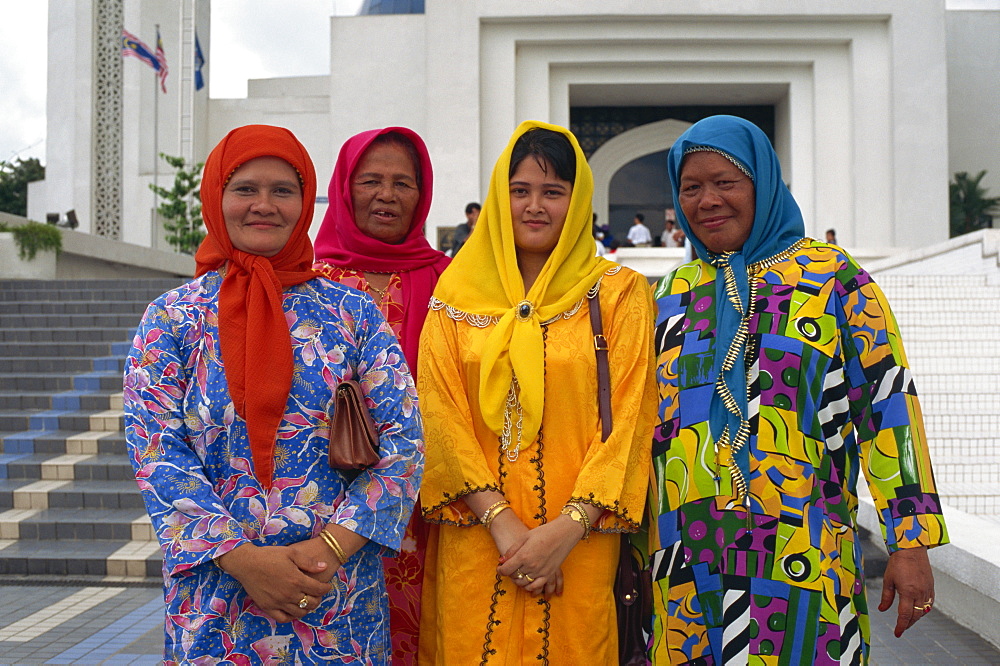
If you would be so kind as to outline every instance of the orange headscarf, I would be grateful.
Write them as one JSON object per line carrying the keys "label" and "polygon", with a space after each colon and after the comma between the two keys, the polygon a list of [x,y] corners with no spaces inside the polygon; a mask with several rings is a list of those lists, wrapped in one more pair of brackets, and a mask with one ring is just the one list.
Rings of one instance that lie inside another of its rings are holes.
{"label": "orange headscarf", "polygon": [[[230,394],[237,412],[246,422],[255,476],[264,488],[270,488],[273,474],[275,438],[285,411],[293,376],[293,355],[288,327],[282,308],[282,289],[319,276],[311,270],[313,248],[307,232],[312,221],[316,190],[314,165],[305,149],[288,129],[264,125],[249,125],[232,130],[212,151],[205,165],[201,188],[204,221],[208,234],[196,253],[197,277],[228,262],[228,268],[219,293],[218,316],[220,347]],[[232,247],[221,208],[224,186],[235,170],[248,161],[261,156],[272,156],[285,160],[299,173],[302,186],[302,213],[284,248],[272,257],[249,254]]]}

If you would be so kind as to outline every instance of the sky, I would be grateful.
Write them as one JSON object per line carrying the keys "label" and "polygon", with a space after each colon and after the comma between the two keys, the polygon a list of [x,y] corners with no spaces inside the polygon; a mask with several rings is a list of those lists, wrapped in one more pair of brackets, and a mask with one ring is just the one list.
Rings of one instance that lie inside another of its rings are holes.
{"label": "sky", "polygon": [[[210,65],[209,91],[212,98],[246,97],[247,79],[286,76],[322,75],[329,73],[329,15],[355,15],[363,0],[216,0],[212,5],[212,50],[205,56]],[[0,24],[0,136],[0,162],[36,157],[45,162],[47,45],[47,18],[49,1],[43,0],[0,0],[0,11],[5,18]],[[126,64],[142,65],[131,60]],[[71,0],[52,0],[57,3]]]}

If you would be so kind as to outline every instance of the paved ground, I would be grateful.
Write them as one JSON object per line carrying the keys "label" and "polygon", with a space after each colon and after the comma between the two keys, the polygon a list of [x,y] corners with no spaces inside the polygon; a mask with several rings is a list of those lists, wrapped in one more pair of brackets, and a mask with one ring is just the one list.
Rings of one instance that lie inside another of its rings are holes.
{"label": "paved ground", "polygon": [[[0,664],[158,664],[162,649],[162,628],[163,608],[160,588],[116,584],[87,585],[81,582],[52,585],[8,576],[0,585]],[[881,666],[896,664],[911,666],[922,664],[1000,664],[1000,652],[976,635],[935,611],[897,641],[892,635],[894,612],[881,614],[876,611],[872,618],[872,663]],[[881,580],[874,580],[869,588],[869,599],[877,599]]]}

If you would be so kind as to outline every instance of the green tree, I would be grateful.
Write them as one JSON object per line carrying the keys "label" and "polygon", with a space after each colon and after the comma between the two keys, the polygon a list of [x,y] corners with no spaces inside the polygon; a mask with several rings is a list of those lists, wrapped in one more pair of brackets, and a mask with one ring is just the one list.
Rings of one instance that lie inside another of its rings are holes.
{"label": "green tree", "polygon": [[954,176],[954,180],[949,184],[950,202],[950,230],[953,237],[965,234],[987,226],[991,215],[1000,211],[1000,197],[987,197],[987,188],[981,187],[981,181],[988,171],[984,170],[979,172],[976,176],[970,177],[967,172],[957,172]]}
{"label": "green tree", "polygon": [[27,189],[28,183],[45,179],[45,168],[37,158],[32,157],[25,160],[18,158],[12,162],[0,161],[0,211],[6,212],[23,217],[27,217]]}
{"label": "green tree", "polygon": [[204,163],[198,163],[188,170],[185,158],[160,153],[160,157],[176,170],[173,187],[168,189],[152,184],[148,186],[163,200],[156,209],[163,218],[163,225],[167,232],[166,239],[179,253],[194,254],[206,234],[204,230],[201,212],[200,188],[201,172]]}

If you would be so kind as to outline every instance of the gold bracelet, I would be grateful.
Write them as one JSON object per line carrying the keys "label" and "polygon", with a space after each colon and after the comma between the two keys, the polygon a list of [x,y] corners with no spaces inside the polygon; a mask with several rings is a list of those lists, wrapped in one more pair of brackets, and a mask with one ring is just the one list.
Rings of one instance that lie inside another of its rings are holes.
{"label": "gold bracelet", "polygon": [[564,506],[560,513],[567,516],[572,520],[583,526],[584,530],[583,540],[588,540],[591,529],[589,516],[580,502],[570,502]]}
{"label": "gold bracelet", "polygon": [[506,499],[495,502],[487,508],[482,515],[480,521],[489,531],[489,527],[493,519],[502,509],[510,507],[510,503]]}
{"label": "gold bracelet", "polygon": [[492,522],[496,519],[499,514],[506,510],[511,508],[509,504],[505,504],[494,511],[483,524],[489,533],[491,529]]}
{"label": "gold bracelet", "polygon": [[321,530],[320,535],[333,552],[342,565],[346,564],[348,558],[345,551],[334,536],[324,528]]}

